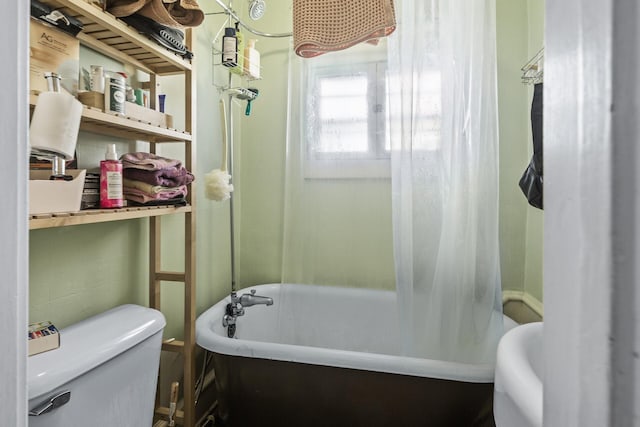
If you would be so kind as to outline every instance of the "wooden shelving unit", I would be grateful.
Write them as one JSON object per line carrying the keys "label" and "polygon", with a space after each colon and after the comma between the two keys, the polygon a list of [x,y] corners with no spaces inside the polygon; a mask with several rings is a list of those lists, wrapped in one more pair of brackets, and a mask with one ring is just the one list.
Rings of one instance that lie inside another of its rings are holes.
{"label": "wooden shelving unit", "polygon": [[[144,122],[125,117],[120,117],[110,114],[105,113],[99,109],[83,105],[82,119],[80,129],[86,131],[125,139],[146,141],[154,143],[166,143],[171,142],[190,143],[193,139],[189,132],[157,126]],[[30,97],[30,105],[34,106],[37,101],[37,95],[33,94]]]}
{"label": "wooden shelving unit", "polygon": [[[193,427],[195,422],[195,228],[194,185],[191,184],[186,206],[129,207],[115,210],[90,210],[69,214],[34,215],[29,219],[30,230],[143,218],[149,218],[149,306],[159,310],[161,306],[161,290],[160,285],[163,281],[183,283],[184,301],[183,338],[163,345],[163,350],[179,353],[183,356],[183,379],[180,385],[183,395],[183,403],[175,418],[178,425]],[[151,83],[151,98],[155,99],[154,89],[157,76],[179,74],[185,75],[185,131],[157,126],[127,118],[117,117],[89,107],[83,109],[81,130],[125,139],[146,141],[150,143],[150,152],[155,153],[158,144],[171,143],[181,143],[184,147],[185,168],[193,172],[195,168],[195,147],[193,134],[195,114],[194,105],[195,77],[193,73],[194,64],[157,44],[103,10],[101,6],[89,0],[40,0],[46,4],[78,19],[84,24],[84,30],[76,36],[82,44],[118,61],[128,64],[150,75]],[[161,245],[162,217],[175,214],[184,214],[184,271],[178,272],[163,271],[161,263]],[[156,417],[160,419],[167,416],[168,408],[156,407]],[[193,41],[191,30],[186,30],[185,43],[189,48]],[[37,97],[31,94],[30,103],[35,104]]]}
{"label": "wooden shelving unit", "polygon": [[30,230],[59,227],[107,222],[113,221],[134,219],[158,216],[180,213],[185,213],[192,212],[191,206],[186,206],[182,207],[178,206],[138,206],[118,209],[98,209],[86,210],[75,213],[47,214],[34,215],[30,216],[29,223]]}

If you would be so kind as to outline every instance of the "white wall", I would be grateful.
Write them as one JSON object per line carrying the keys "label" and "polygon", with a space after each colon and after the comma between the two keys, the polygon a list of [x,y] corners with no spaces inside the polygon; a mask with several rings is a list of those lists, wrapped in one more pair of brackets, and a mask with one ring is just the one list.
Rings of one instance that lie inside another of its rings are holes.
{"label": "white wall", "polygon": [[545,227],[544,281],[545,285],[544,372],[544,423],[548,427],[636,426],[640,424],[639,404],[640,367],[638,357],[640,338],[638,275],[640,235],[638,209],[640,198],[638,174],[640,167],[638,117],[640,42],[637,25],[640,15],[637,2],[606,0],[568,0],[547,3],[546,15],[545,120]]}
{"label": "white wall", "polygon": [[3,77],[0,81],[0,88],[3,95],[0,99],[0,112],[2,119],[0,130],[4,163],[0,169],[0,178],[4,184],[2,209],[0,213],[0,234],[2,241],[0,248],[0,268],[2,272],[2,282],[0,286],[0,334],[3,340],[3,349],[0,353],[0,412],[2,416],[1,425],[23,427],[27,425],[26,354],[27,300],[28,278],[27,261],[28,257],[27,238],[27,134],[28,112],[27,98],[28,90],[28,56],[28,3],[23,1],[3,2],[3,24],[0,28],[0,34],[6,42],[0,44],[0,56],[4,59]]}

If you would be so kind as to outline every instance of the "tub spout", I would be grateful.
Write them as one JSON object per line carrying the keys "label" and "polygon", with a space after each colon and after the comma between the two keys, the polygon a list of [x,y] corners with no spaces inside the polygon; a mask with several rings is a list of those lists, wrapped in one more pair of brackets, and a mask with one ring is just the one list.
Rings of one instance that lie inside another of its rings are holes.
{"label": "tub spout", "polygon": [[232,291],[230,295],[230,301],[227,305],[225,314],[222,320],[223,327],[227,328],[227,335],[230,339],[235,337],[237,319],[245,314],[244,308],[256,305],[273,305],[273,298],[255,295],[256,290],[251,290],[249,294],[246,293],[238,297],[236,292]]}
{"label": "tub spout", "polygon": [[273,305],[273,298],[255,295],[256,290],[251,290],[249,294],[243,294],[240,298],[239,302],[242,307],[249,307],[255,305]]}

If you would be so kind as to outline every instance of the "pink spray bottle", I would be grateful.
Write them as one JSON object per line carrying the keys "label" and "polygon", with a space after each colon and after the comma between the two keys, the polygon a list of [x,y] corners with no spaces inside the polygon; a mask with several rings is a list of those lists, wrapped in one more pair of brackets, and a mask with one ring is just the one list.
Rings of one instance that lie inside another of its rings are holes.
{"label": "pink spray bottle", "polygon": [[109,144],[106,152],[105,159],[100,162],[100,208],[118,208],[123,207],[123,184],[122,163],[118,158],[116,151],[115,144]]}

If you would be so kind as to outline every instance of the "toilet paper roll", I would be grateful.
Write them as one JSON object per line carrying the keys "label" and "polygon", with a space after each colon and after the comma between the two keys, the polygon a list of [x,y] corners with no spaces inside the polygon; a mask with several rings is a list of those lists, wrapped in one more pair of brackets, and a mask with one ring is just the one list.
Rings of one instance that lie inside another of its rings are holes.
{"label": "toilet paper roll", "polygon": [[82,104],[71,95],[63,92],[44,92],[39,95],[36,104],[29,129],[30,133],[30,144],[32,152],[41,155],[53,155],[63,157],[67,160],[73,159],[76,146],[82,111]]}

